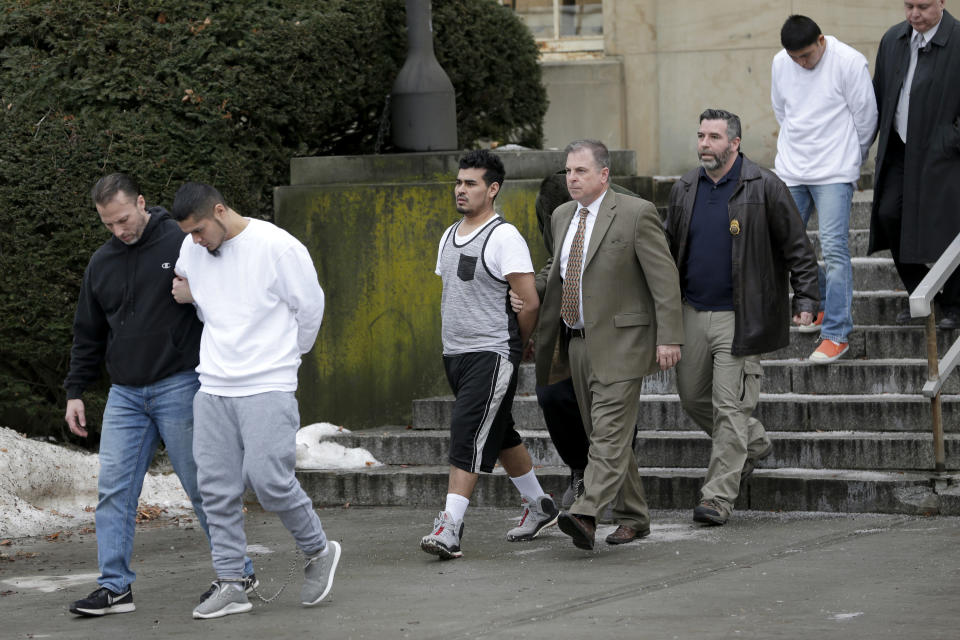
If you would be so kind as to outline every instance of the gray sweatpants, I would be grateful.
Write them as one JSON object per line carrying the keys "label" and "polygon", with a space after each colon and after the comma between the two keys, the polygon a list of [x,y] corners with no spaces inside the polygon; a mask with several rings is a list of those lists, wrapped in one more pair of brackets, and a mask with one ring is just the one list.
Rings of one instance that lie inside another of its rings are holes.
{"label": "gray sweatpants", "polygon": [[197,478],[209,526],[214,570],[219,579],[236,579],[242,577],[246,544],[243,522],[242,497],[246,486],[253,490],[264,509],[277,513],[281,521],[293,536],[298,547],[309,556],[325,549],[326,537],[311,501],[301,487],[294,474],[296,447],[295,435],[299,427],[298,405],[293,392],[269,392],[243,397],[224,397],[198,392],[194,399],[194,429],[193,450],[197,468]]}

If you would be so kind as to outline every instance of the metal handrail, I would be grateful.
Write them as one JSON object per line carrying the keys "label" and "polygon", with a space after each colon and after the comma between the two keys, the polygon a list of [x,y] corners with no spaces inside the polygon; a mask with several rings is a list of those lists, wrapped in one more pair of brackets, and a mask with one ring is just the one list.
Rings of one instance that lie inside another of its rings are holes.
{"label": "metal handrail", "polygon": [[910,314],[914,318],[926,317],[925,330],[928,370],[927,381],[922,389],[923,395],[931,399],[933,441],[935,466],[935,472],[944,472],[946,468],[945,461],[944,436],[942,420],[941,393],[942,385],[960,362],[960,337],[955,341],[942,360],[938,360],[935,316],[932,304],[935,296],[960,264],[960,234],[957,235],[909,297]]}

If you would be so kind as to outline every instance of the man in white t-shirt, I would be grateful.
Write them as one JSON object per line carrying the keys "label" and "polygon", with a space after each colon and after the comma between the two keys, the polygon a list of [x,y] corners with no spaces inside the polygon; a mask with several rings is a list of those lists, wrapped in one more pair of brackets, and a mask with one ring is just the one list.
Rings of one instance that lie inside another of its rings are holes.
{"label": "man in white t-shirt", "polygon": [[329,593],[340,555],[340,544],[327,539],[311,501],[295,478],[296,433],[300,425],[295,389],[301,356],[312,348],[322,320],[325,299],[312,261],[305,247],[289,233],[265,221],[243,217],[227,205],[214,186],[187,182],[176,193],[171,214],[185,234],[176,267],[173,294],[178,303],[194,303],[203,325],[198,368],[200,388],[194,399],[194,455],[198,469],[198,482],[209,524],[214,568],[217,576],[212,593],[193,610],[193,618],[207,619],[249,611],[252,607],[242,587],[243,556],[246,546],[242,498],[246,486],[251,488],[264,508],[277,514],[306,557],[301,603],[308,607],[319,603]]}
{"label": "man in white t-shirt", "polygon": [[820,332],[821,342],[809,359],[816,363],[830,363],[843,356],[849,348],[848,337],[853,328],[852,307],[853,279],[848,240],[852,194],[876,132],[877,107],[866,58],[861,53],[831,36],[824,36],[816,23],[807,16],[791,15],[781,29],[782,49],[772,62],[771,101],[780,128],[775,165],[777,175],[788,187],[806,226],[813,209],[817,209],[820,245],[826,269],[820,269],[819,280],[822,309],[811,325],[797,327],[800,332]]}
{"label": "man in white t-shirt", "polygon": [[[487,150],[476,150],[461,157],[455,189],[456,209],[464,217],[446,230],[441,239],[435,273],[442,277],[442,337],[444,368],[455,399],[451,420],[448,491],[444,510],[439,513],[430,534],[421,538],[421,549],[444,560],[462,557],[460,542],[463,530],[463,519],[480,472],[491,472],[498,459],[520,493],[523,511],[518,525],[507,533],[508,541],[529,540],[557,522],[558,510],[551,497],[544,492],[534,472],[531,459],[515,428],[511,412],[521,354],[536,324],[539,306],[531,258],[525,241],[517,229],[495,213],[493,204],[506,175],[501,159]],[[525,303],[519,313],[512,311],[507,293],[511,288]]]}

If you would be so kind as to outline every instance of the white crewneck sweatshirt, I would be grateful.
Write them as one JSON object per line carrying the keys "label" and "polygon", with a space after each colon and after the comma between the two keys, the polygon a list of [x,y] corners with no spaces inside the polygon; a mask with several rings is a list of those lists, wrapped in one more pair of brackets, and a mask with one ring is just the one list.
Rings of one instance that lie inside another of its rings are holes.
{"label": "white crewneck sweatshirt", "polygon": [[288,232],[262,220],[250,219],[247,227],[237,235],[221,244],[218,256],[213,256],[204,248],[193,243],[191,236],[185,236],[175,271],[187,279],[200,319],[204,322],[198,370],[202,391],[213,395],[239,397],[271,391],[296,391],[297,373],[301,358],[314,344],[324,312],[324,294],[318,282],[315,268],[306,248]]}
{"label": "white crewneck sweatshirt", "polygon": [[775,164],[776,174],[789,186],[856,182],[860,176],[860,169],[875,136],[877,124],[877,105],[866,58],[860,52],[831,36],[825,36],[826,48],[817,66],[809,70],[795,63],[784,49],[776,54],[772,62],[771,99],[776,118],[780,126]]}

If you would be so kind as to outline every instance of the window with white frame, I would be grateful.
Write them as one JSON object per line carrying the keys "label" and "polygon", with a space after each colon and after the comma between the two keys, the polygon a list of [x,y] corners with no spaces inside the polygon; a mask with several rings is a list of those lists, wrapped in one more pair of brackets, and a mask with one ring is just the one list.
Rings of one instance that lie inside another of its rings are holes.
{"label": "window with white frame", "polygon": [[511,7],[528,27],[543,49],[555,51],[566,51],[603,50],[603,13],[602,0],[501,0],[501,4]]}

